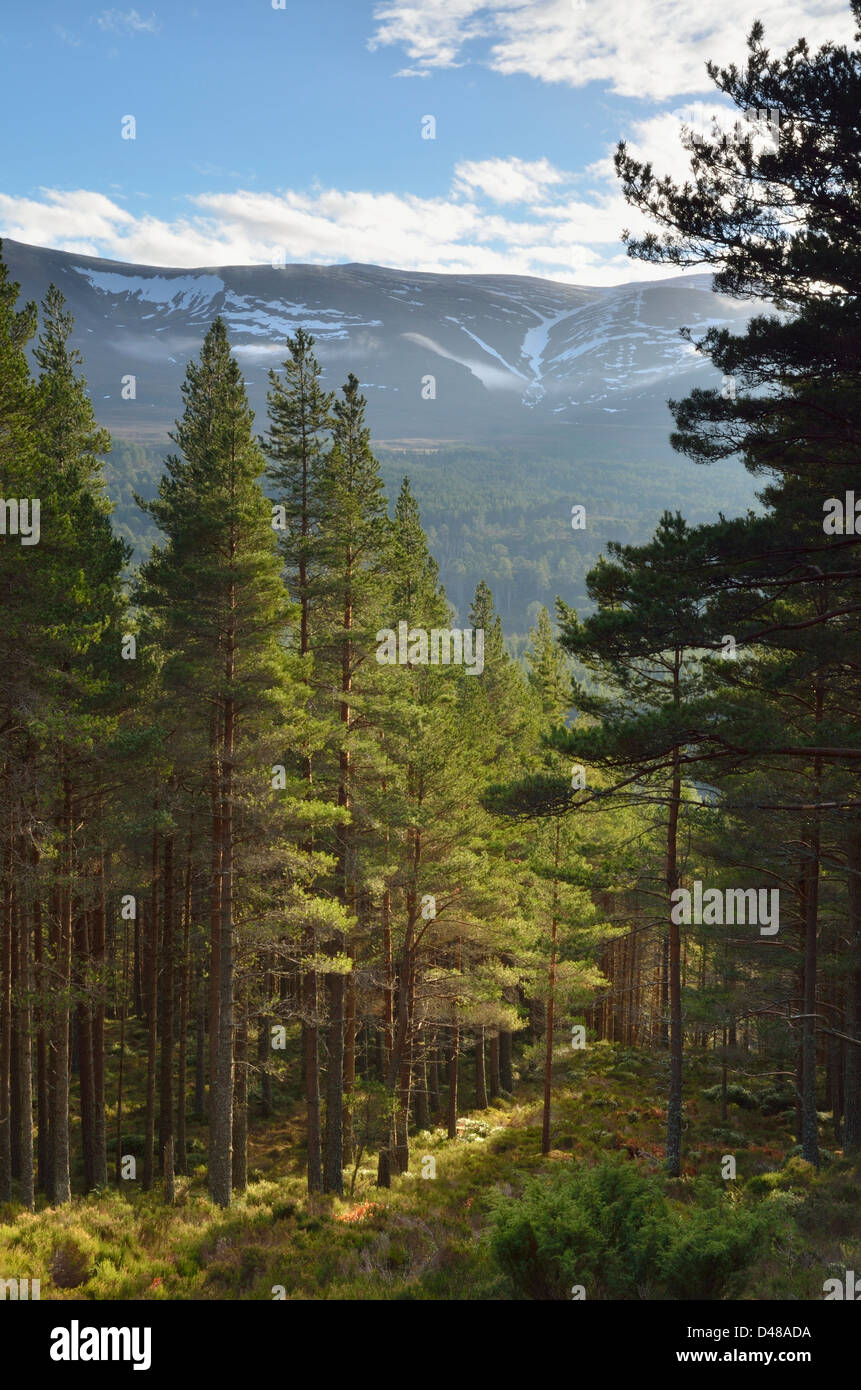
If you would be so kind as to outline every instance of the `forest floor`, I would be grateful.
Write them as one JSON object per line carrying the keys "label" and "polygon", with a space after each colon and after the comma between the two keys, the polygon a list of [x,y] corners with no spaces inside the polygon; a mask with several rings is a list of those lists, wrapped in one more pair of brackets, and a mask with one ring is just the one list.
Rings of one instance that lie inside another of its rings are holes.
{"label": "forest floor", "polygon": [[[560,1049],[554,1068],[552,1152],[541,1157],[541,1089],[536,1067],[521,1080],[515,1096],[461,1118],[455,1141],[441,1127],[412,1136],[410,1169],[387,1190],[377,1189],[375,1154],[360,1163],[351,1197],[308,1197],[303,1170],[301,1107],[251,1122],[248,1190],[228,1212],[213,1207],[206,1194],[204,1125],[189,1125],[189,1175],[176,1178],[176,1203],[165,1206],[159,1184],[148,1194],[131,1182],[75,1199],[67,1208],[0,1207],[0,1270],[3,1278],[41,1278],[42,1299],[495,1300],[526,1296],[512,1284],[490,1238],[500,1209],[515,1202],[536,1177],[553,1186],[554,1176],[613,1163],[646,1176],[680,1229],[699,1212],[699,1245],[713,1241],[715,1267],[727,1258],[719,1242],[729,1208],[771,1215],[767,1239],[757,1239],[727,1283],[722,1272],[710,1297],[822,1300],[824,1280],[861,1267],[861,1165],[825,1147],[818,1173],[797,1156],[792,1115],[772,1078],[747,1061],[744,1078],[732,1077],[727,1122],[721,1123],[717,1053],[691,1053],[685,1067],[684,1176],[673,1181],[663,1175],[668,1056],[599,1042],[581,1053]],[[835,1143],[829,1115],[820,1115],[822,1144]],[[736,1179],[722,1178],[728,1154],[737,1160]],[[649,1291],[648,1283],[632,1296],[672,1296]],[[144,1122],[132,1112],[128,1126]]]}

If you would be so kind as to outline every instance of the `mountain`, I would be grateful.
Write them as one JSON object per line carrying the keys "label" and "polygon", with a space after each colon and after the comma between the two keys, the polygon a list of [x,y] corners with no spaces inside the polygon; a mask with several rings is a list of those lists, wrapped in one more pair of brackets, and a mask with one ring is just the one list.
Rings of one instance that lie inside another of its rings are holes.
{"label": "mountain", "polygon": [[[669,422],[665,400],[714,381],[714,370],[678,334],[683,323],[698,333],[713,323],[742,328],[750,313],[749,305],[712,294],[708,274],[603,288],[567,285],[532,277],[409,273],[369,265],[212,267],[184,271],[140,266],[5,242],[4,255],[26,298],[40,298],[51,279],[62,289],[76,322],[76,341],[84,354],[89,388],[103,423],[120,435],[150,437],[163,431],[177,413],[184,370],[215,315],[222,315],[246,377],[253,407],[264,413],[267,371],[284,359],[284,339],[301,325],[314,335],[328,386],[335,388],[354,370],[368,398],[371,430],[377,441],[465,441],[544,437],[562,445],[573,430],[584,429],[623,439],[659,431],[664,448]],[[121,377],[136,377],[136,400],[121,399]]]}
{"label": "mountain", "polygon": [[[552,610],[557,593],[581,609],[589,604],[584,578],[609,539],[638,544],[649,536],[664,509],[680,510],[691,523],[741,513],[754,502],[753,480],[735,459],[701,469],[673,452],[668,437],[673,424],[666,399],[684,397],[694,385],[721,385],[713,368],[678,333],[683,324],[698,334],[714,323],[742,330],[750,306],[713,294],[707,274],[607,288],[577,287],[529,277],[426,274],[359,265],[163,269],[108,261],[4,241],[4,256],[26,299],[40,300],[52,280],[66,295],[97,416],[114,437],[105,471],[117,528],[141,556],[159,536],[134,499],[154,495],[173,421],[183,408],[180,389],[186,366],[215,315],[224,317],[261,431],[265,429],[267,374],[286,355],[285,338],[301,325],[314,335],[327,386],[336,390],[353,370],[368,400],[368,419],[390,497],[408,473],[449,598],[463,623],[478,579],[490,583],[514,650],[543,603]],[[572,531],[571,508],[586,506],[586,529]],[[135,377],[135,399],[123,399],[123,378]]]}

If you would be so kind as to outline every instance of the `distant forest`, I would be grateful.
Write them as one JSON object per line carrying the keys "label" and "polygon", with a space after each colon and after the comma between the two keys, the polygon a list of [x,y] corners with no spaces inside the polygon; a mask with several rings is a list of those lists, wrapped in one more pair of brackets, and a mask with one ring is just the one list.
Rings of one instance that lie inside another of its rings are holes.
{"label": "distant forest", "polygon": [[[445,446],[417,451],[375,448],[388,497],[394,501],[404,475],[408,475],[449,602],[456,608],[456,621],[464,620],[479,580],[491,585],[510,653],[521,657],[541,606],[553,610],[556,594],[564,594],[579,610],[591,607],[585,578],[609,539],[634,544],[650,535],[664,507],[655,497],[667,498],[692,520],[705,520],[719,510],[737,516],[754,503],[749,478],[734,461],[708,470],[687,468],[667,449],[664,459],[589,456],[588,461],[548,452],[539,444],[532,451],[491,445]],[[118,534],[132,546],[135,561],[142,560],[159,536],[156,527],[134,502],[134,492],[149,500],[155,495],[168,449],[116,438],[104,464],[107,490],[116,508],[112,517]],[[572,531],[571,508],[578,503],[586,507],[586,528]]]}

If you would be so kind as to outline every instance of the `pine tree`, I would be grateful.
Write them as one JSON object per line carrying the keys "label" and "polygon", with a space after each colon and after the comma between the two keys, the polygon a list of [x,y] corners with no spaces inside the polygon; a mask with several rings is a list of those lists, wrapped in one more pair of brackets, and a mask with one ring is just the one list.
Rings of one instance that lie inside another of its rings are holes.
{"label": "pine tree", "polygon": [[212,863],[217,872],[210,889],[217,1010],[211,1026],[216,1031],[215,1072],[211,1079],[209,1181],[211,1198],[224,1207],[231,1201],[234,1079],[234,975],[236,804],[238,778],[259,722],[283,714],[286,667],[282,639],[288,616],[270,510],[258,481],[263,469],[239,367],[231,356],[224,322],[217,318],[204,339],[199,361],[190,363],[183,388],[185,411],[172,436],[180,452],[169,458],[157,499],[146,508],[167,536],[167,544],[143,566],[139,602],[159,616],[167,652],[161,677],[166,688],[179,695],[210,759]]}
{"label": "pine tree", "polygon": [[[270,431],[261,442],[270,461],[266,475],[274,487],[279,511],[275,516],[289,592],[300,606],[299,653],[306,662],[305,679],[311,681],[311,625],[316,586],[313,551],[323,512],[320,484],[326,447],[331,427],[332,394],[324,391],[320,385],[321,369],[313,353],[314,339],[301,328],[286,342],[290,356],[284,363],[284,380],[271,371],[268,404]],[[319,1004],[317,972],[311,967],[303,971],[303,1060],[306,1100],[309,1191],[321,1191],[323,1184],[320,1088],[319,1083]],[[316,943],[313,924],[309,921],[304,934],[305,955],[310,962],[315,957]],[[305,750],[302,769],[310,798],[313,776],[311,748]],[[313,837],[310,832],[303,845],[307,853],[313,851]]]}
{"label": "pine tree", "polygon": [[[359,851],[361,836],[368,834],[363,813],[361,779],[368,776],[368,760],[374,750],[366,732],[378,716],[372,684],[377,668],[371,657],[388,586],[389,525],[384,490],[365,421],[365,399],[359,393],[357,378],[351,374],[343,389],[343,399],[335,401],[333,440],[319,480],[323,514],[317,546],[321,618],[315,635],[315,679],[336,702],[338,719],[336,797],[344,818],[337,831],[335,892],[349,920],[355,921],[360,895]],[[342,1193],[344,1088],[352,1089],[355,1067],[355,995],[353,973],[339,968],[327,974],[329,1013],[324,1190]],[[334,942],[336,956],[345,953],[349,942],[342,932]]]}

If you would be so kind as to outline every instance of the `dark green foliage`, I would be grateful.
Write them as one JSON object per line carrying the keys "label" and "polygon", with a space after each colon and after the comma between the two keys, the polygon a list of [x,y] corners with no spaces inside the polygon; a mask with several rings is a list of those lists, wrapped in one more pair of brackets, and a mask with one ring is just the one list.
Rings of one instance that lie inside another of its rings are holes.
{"label": "dark green foliage", "polygon": [[661,1283],[668,1297],[685,1300],[709,1300],[732,1296],[735,1277],[742,1273],[767,1240],[768,1224],[763,1213],[737,1209],[725,1201],[718,1201],[712,1206],[695,1208],[682,1230],[677,1230],[663,1262]]}
{"label": "dark green foliage", "polygon": [[660,1257],[670,1244],[670,1218],[657,1182],[642,1177],[634,1168],[608,1163],[596,1168],[566,1168],[548,1180],[536,1179],[528,1182],[519,1201],[502,1201],[496,1207],[490,1241],[492,1254],[510,1280],[515,1296],[543,1300],[572,1298],[572,1286],[583,1285],[587,1299],[644,1297],[655,1278]]}
{"label": "dark green foliage", "polygon": [[[755,1109],[758,1103],[757,1098],[747,1089],[738,1083],[729,1083],[726,1088],[727,1102],[738,1106],[743,1109]],[[701,1092],[704,1099],[714,1102],[721,1100],[721,1085],[716,1085]]]}
{"label": "dark green foliage", "polygon": [[712,1299],[728,1295],[734,1276],[744,1269],[760,1246],[767,1243],[769,1224],[763,1212],[739,1210],[712,1188],[688,1217],[672,1209],[657,1178],[645,1176],[631,1166],[607,1162],[595,1168],[568,1167],[547,1178],[530,1179],[520,1199],[496,1201],[490,1238],[490,1252],[508,1278],[514,1296],[534,1300],[570,1300],[578,1284],[584,1288],[586,1299]]}

